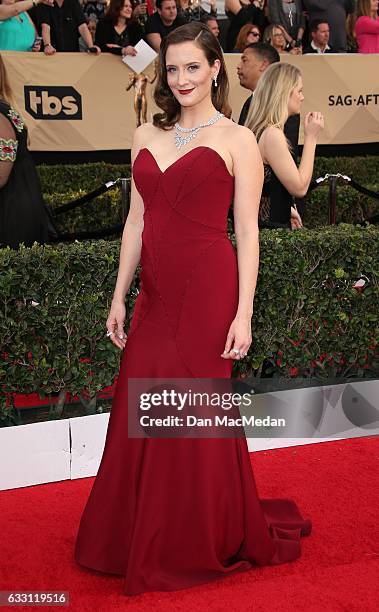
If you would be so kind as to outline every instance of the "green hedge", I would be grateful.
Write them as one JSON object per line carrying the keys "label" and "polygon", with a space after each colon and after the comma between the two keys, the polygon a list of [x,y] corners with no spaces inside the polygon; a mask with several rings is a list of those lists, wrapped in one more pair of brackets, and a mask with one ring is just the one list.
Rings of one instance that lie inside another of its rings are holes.
{"label": "green hedge", "polygon": [[[263,363],[269,363],[278,376],[331,377],[378,377],[377,344],[378,332],[379,230],[374,227],[363,228],[342,225],[336,228],[290,232],[279,230],[261,232],[261,261],[256,296],[253,323],[253,343],[251,352],[246,360],[235,363],[235,374],[245,375],[252,371],[260,377]],[[120,244],[118,240],[76,243],[65,245],[0,250],[0,329],[1,347],[0,384],[2,388],[0,422],[10,424],[14,422],[13,393],[38,391],[47,394],[64,390],[75,395],[85,391],[93,398],[100,389],[112,383],[118,370],[120,353],[105,336],[105,324],[116,279]],[[362,273],[370,280],[367,288],[360,294],[351,285]],[[130,317],[137,291],[138,272],[128,297],[128,312]]]}
{"label": "green hedge", "polygon": [[[121,192],[119,188],[114,188],[84,205],[60,215],[55,216],[55,220],[58,231],[62,233],[71,233],[99,229],[119,224],[122,220],[121,196]],[[76,192],[66,193],[44,194],[45,202],[54,208],[83,196],[88,190],[82,190]]]}
{"label": "green hedge", "polygon": [[[46,202],[54,208],[83,195],[103,183],[117,178],[130,176],[130,165],[116,165],[101,163],[79,165],[39,166],[38,169]],[[62,232],[70,232],[93,230],[121,223],[121,197],[119,188],[114,188],[90,203],[57,217],[58,229]],[[314,174],[315,178],[330,173],[342,172],[352,177],[359,183],[375,191],[379,192],[379,157],[358,157],[356,158],[316,158]],[[337,223],[355,223],[379,211],[379,201],[362,195],[349,187],[338,185]],[[311,228],[328,225],[328,187],[320,187],[313,191],[307,199],[303,221],[305,226]]]}
{"label": "green hedge", "polygon": [[[379,212],[379,201],[364,195],[349,187],[341,184],[337,189],[337,223],[357,223]],[[328,225],[329,212],[328,201],[328,186],[316,188],[307,198],[303,218],[304,227],[312,228],[321,227]],[[379,193],[379,182],[376,184],[363,184],[370,189]]]}
{"label": "green hedge", "polygon": [[[47,194],[75,192],[81,189],[87,190],[109,180],[123,176],[127,177],[130,173],[130,165],[122,164],[92,163],[91,164],[69,165],[42,165],[38,166],[43,192]],[[348,175],[365,186],[379,181],[379,156],[367,156],[365,157],[346,157],[330,158],[316,157],[314,172],[314,177],[323,176],[327,173],[335,173],[340,172]]]}

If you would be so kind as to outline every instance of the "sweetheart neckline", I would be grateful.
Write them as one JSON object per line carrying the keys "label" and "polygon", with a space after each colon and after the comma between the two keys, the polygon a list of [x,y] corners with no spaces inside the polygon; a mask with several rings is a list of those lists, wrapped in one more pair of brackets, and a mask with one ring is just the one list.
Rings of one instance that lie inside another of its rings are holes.
{"label": "sweetheart neckline", "polygon": [[163,175],[180,161],[192,152],[198,149],[206,149],[214,152],[218,158],[222,161],[225,169],[230,178],[234,180],[235,177],[229,171],[226,163],[224,158],[220,154],[217,150],[205,145],[200,145],[193,148],[188,151],[183,155],[178,158],[172,163],[164,170],[161,169],[155,157],[151,151],[148,147],[142,147],[139,151],[133,163],[135,163],[140,153],[144,150],[148,152],[154,161],[159,171]]}

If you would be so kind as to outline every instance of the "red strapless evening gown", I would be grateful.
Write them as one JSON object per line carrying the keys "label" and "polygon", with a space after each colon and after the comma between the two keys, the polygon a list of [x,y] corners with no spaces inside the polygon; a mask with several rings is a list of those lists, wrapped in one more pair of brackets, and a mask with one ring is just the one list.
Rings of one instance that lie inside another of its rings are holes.
{"label": "red strapless evening gown", "polygon": [[143,199],[145,208],[141,260],[141,284],[122,360],[101,463],[80,522],[75,551],[75,561],[88,568],[125,576],[124,591],[130,595],[148,591],[175,590],[203,583],[260,565],[288,562],[300,556],[300,537],[311,532],[311,522],[302,517],[294,501],[287,499],[259,499],[257,492],[245,438],[204,439],[182,438],[128,438],[127,378],[231,378],[232,361],[221,358],[229,326],[237,309],[238,285],[236,253],[227,235],[227,214],[233,197],[234,181],[220,155],[210,147],[198,146],[189,151],[162,172],[148,148],[141,149],[135,161],[133,171],[136,186]]}

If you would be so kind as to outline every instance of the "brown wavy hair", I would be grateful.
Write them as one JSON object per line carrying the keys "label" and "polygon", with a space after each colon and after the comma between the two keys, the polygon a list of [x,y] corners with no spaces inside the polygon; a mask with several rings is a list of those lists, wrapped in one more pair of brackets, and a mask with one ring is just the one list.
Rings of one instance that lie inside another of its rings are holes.
{"label": "brown wavy hair", "polygon": [[180,116],[181,107],[167,83],[166,56],[168,46],[188,42],[195,42],[199,48],[203,50],[209,65],[213,65],[216,59],[220,60],[220,69],[217,78],[218,85],[216,89],[212,82],[211,96],[212,102],[215,108],[227,117],[231,117],[231,108],[228,102],[229,85],[226,67],[221,46],[216,37],[204,23],[193,21],[174,29],[161,43],[157,69],[157,83],[154,92],[154,101],[163,112],[154,114],[153,119],[154,126],[166,130],[171,128],[178,120]]}
{"label": "brown wavy hair", "polygon": [[[111,21],[112,25],[117,25],[118,20],[120,13],[123,8],[125,0],[110,0],[108,7],[105,13],[105,18]],[[127,24],[133,21],[133,13],[130,19],[126,20]],[[133,11],[134,5],[133,0],[130,0],[132,11]]]}
{"label": "brown wavy hair", "polygon": [[356,10],[356,15],[359,19],[360,16],[366,16],[371,17],[371,4],[370,0],[358,0]]}
{"label": "brown wavy hair", "polygon": [[248,23],[241,27],[241,28],[238,34],[235,45],[234,50],[234,51],[238,51],[243,52],[245,48],[249,43],[247,42],[247,38],[250,32],[252,27],[256,28],[259,32],[260,34],[260,31],[258,27],[251,23]]}

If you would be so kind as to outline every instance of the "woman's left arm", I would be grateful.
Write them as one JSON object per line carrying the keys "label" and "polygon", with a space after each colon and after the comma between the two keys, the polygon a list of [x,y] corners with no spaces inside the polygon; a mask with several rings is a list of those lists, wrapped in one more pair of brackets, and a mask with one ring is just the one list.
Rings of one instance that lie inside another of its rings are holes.
{"label": "woman's left arm", "polygon": [[237,250],[239,289],[238,308],[229,330],[223,355],[224,358],[238,359],[244,356],[247,352],[251,343],[251,320],[253,312],[253,304],[258,272],[259,258],[259,239],[258,216],[259,206],[263,183],[263,164],[255,137],[249,129],[240,125],[233,140],[232,151],[235,181],[234,204],[234,221]]}

